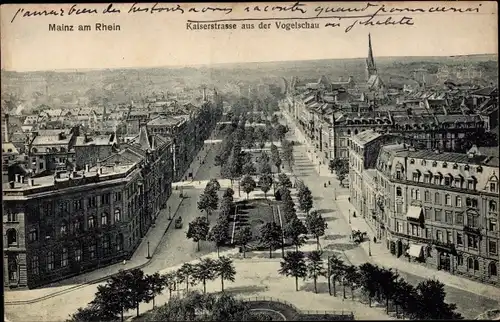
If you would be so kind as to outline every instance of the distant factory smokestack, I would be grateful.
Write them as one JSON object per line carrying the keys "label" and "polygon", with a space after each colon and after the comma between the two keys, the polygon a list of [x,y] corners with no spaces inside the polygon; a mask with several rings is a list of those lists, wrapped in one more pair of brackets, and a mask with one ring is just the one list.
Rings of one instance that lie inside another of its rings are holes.
{"label": "distant factory smokestack", "polygon": [[4,136],[4,142],[9,142],[9,115],[7,112],[4,116],[4,120],[5,122],[4,127],[5,131]]}

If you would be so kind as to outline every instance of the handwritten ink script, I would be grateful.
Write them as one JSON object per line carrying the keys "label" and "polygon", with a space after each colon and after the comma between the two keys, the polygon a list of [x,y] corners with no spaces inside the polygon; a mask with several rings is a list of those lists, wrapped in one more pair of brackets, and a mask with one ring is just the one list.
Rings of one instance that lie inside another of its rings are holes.
{"label": "handwritten ink script", "polygon": [[[284,3],[277,5],[256,4],[247,6],[239,5],[235,7],[223,4],[212,6],[201,4],[144,3],[122,4],[107,4],[98,8],[87,5],[76,4],[62,6],[49,10],[33,10],[24,7],[17,10],[11,19],[11,23],[24,19],[48,16],[54,17],[73,16],[89,16],[132,14],[167,14],[188,15],[198,14],[205,19],[195,20],[187,20],[186,25],[187,30],[197,30],[252,29],[256,26],[261,29],[267,29],[274,28],[282,30],[328,28],[343,28],[345,34],[357,27],[376,26],[415,26],[417,14],[475,14],[480,13],[481,3],[472,3],[468,6],[440,3],[436,6],[409,7],[401,6],[388,6],[382,3],[375,3],[331,4],[327,5],[297,2],[288,4]],[[218,14],[219,19],[215,20],[206,19],[211,14]]]}

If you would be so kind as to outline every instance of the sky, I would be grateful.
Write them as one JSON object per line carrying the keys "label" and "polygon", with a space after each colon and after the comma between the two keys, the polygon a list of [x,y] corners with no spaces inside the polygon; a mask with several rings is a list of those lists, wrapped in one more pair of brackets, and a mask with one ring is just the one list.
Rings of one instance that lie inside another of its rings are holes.
{"label": "sky", "polygon": [[[102,14],[108,4],[77,4],[76,9],[96,9],[96,14],[76,14],[74,10],[68,15],[72,4],[30,5],[2,5],[0,14],[1,22],[1,67],[6,70],[27,71],[65,69],[176,66],[225,63],[350,58],[367,57],[368,33],[371,33],[374,56],[439,56],[481,54],[497,54],[497,2],[460,1],[456,2],[437,2],[333,3],[293,3],[216,4],[204,3],[180,5],[184,12],[142,12],[128,13],[133,3],[113,5],[120,13]],[[324,18],[293,20],[283,20],[282,23],[318,23],[319,29],[295,29],[287,31],[276,27],[277,20],[264,21],[270,25],[270,29],[259,29],[259,21],[240,21],[224,22],[238,25],[236,30],[187,30],[187,20],[198,20],[278,18],[309,18],[318,15]],[[399,21],[405,16],[411,18],[412,25],[388,25],[368,26],[357,24],[346,34],[346,28],[357,20],[362,22],[369,18],[329,18],[325,16],[371,15],[379,11],[371,21],[385,22],[388,17],[393,21]],[[120,31],[94,31],[96,23],[120,25]],[[227,8],[231,13],[218,12],[188,13],[189,8],[195,8],[199,11],[208,7]],[[23,17],[23,13],[44,11],[64,12],[64,16],[56,15]],[[49,24],[74,25],[74,31],[49,31]],[[436,8],[451,8],[474,11],[475,7],[480,12],[432,12]],[[265,12],[266,7],[301,8],[306,13],[296,10]],[[242,23],[254,23],[255,30],[241,30]],[[92,31],[77,31],[78,25],[91,25]],[[157,7],[176,7],[174,3],[161,3]],[[152,3],[137,5],[149,10],[153,7]],[[324,27],[328,23],[340,23],[338,27]],[[346,12],[348,7],[364,11]],[[244,12],[247,5],[254,12]],[[338,12],[326,12],[328,8]],[[259,5],[260,13],[254,10]]]}

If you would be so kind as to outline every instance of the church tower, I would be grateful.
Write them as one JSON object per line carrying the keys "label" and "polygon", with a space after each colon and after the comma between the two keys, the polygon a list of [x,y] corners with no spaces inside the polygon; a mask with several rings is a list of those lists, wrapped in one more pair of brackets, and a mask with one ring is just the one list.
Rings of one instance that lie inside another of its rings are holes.
{"label": "church tower", "polygon": [[373,56],[373,54],[371,42],[371,36],[369,33],[368,38],[368,47],[369,45],[368,52],[368,57],[366,61],[367,75],[368,80],[371,76],[376,75],[377,75],[377,70]]}

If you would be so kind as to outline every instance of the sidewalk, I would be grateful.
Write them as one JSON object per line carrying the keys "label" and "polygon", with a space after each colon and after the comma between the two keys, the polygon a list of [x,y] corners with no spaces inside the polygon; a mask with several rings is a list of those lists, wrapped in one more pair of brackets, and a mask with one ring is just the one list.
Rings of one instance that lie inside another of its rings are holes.
{"label": "sidewalk", "polygon": [[[7,290],[5,293],[5,305],[11,305],[30,304],[68,293],[91,284],[107,280],[110,276],[116,274],[121,270],[129,270],[137,268],[142,268],[148,265],[162,241],[178,211],[183,201],[179,196],[179,192],[174,190],[168,199],[166,207],[160,211],[156,219],[155,225],[151,226],[132,256],[125,264],[118,263],[94,270],[90,272],[47,285],[40,289],[28,290]],[[208,147],[204,146],[197,154],[186,173],[193,169],[193,175],[195,176],[209,152],[215,145],[211,145]],[[151,259],[147,259],[148,249],[148,241]],[[169,209],[170,207],[172,220],[169,220]]]}
{"label": "sidewalk", "polygon": [[335,177],[335,174],[330,172],[329,166],[323,163],[320,165],[318,161],[322,159],[318,155],[314,153],[314,148],[315,149],[309,139],[304,135],[300,129],[295,123],[289,114],[283,111],[287,122],[290,126],[290,128],[294,130],[294,134],[297,138],[302,145],[303,143],[306,150],[306,154],[309,159],[315,166],[315,170],[320,176],[327,177]]}
{"label": "sidewalk", "polygon": [[[390,254],[389,250],[385,246],[385,238],[373,244],[373,238],[377,233],[369,226],[363,218],[359,217],[354,217],[350,215],[351,224],[351,228],[359,229],[367,232],[370,242],[363,242],[361,246],[367,254],[371,251],[371,258],[374,264],[388,268],[392,268],[403,272],[429,279],[435,278],[448,286],[500,301],[500,290],[493,286],[480,283],[441,271],[428,268],[418,264],[399,259]],[[349,221],[349,209],[352,213],[355,209],[353,205],[348,202],[348,196],[337,196],[337,202],[338,208],[346,220]]]}

